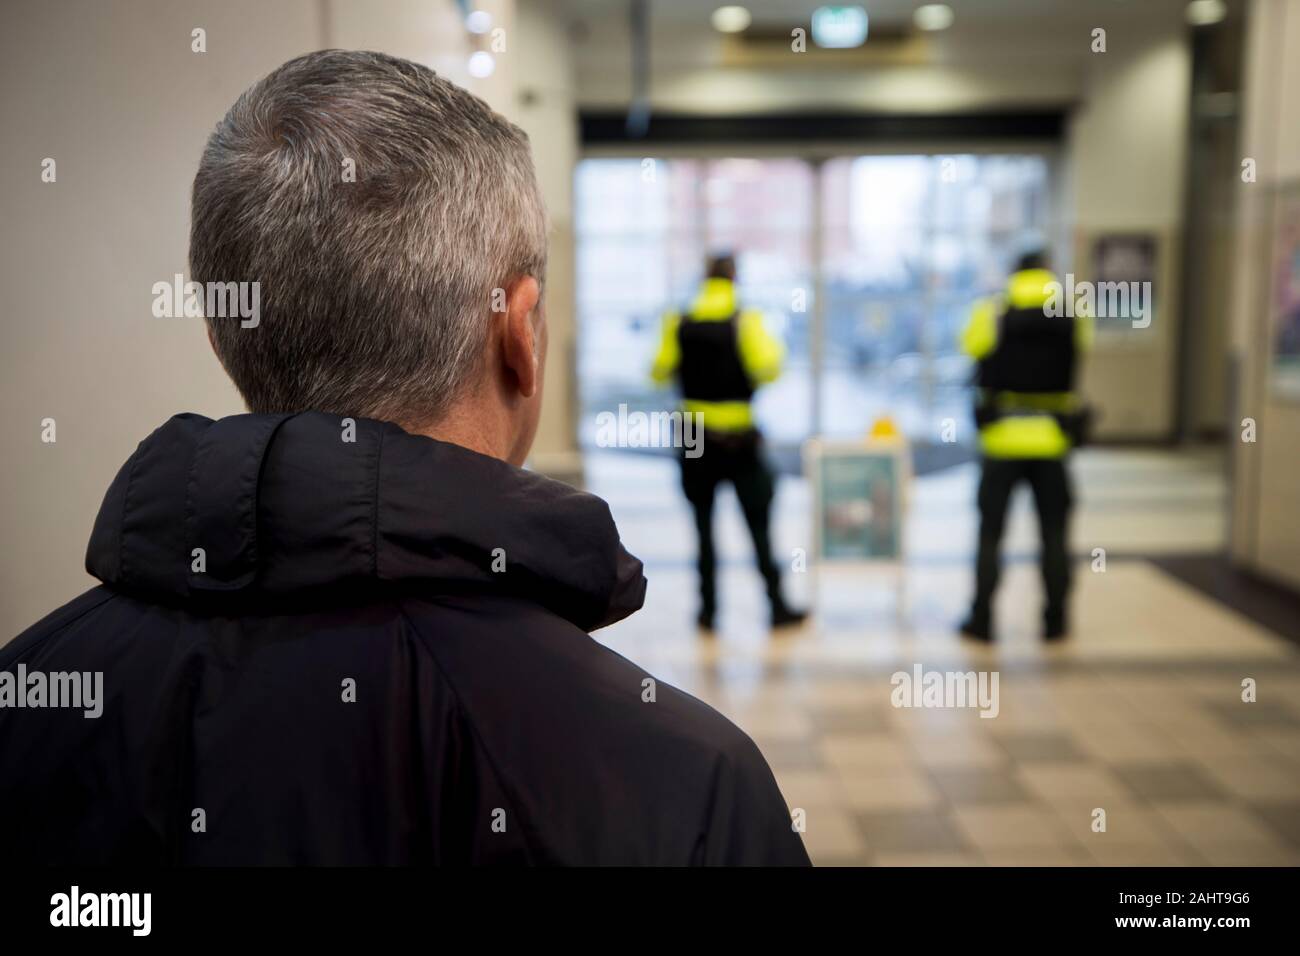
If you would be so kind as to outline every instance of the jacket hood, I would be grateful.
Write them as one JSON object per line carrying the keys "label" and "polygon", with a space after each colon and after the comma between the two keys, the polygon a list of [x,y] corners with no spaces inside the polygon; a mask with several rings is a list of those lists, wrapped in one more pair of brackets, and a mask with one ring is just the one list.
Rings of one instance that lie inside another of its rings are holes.
{"label": "jacket hood", "polygon": [[587,631],[609,624],[641,608],[646,586],[641,563],[624,549],[606,503],[595,496],[462,447],[411,434],[390,423],[307,412],[290,416],[246,414],[215,420],[193,414],[176,415],[144,440],[124,465],[107,492],[88,545],[86,569],[104,583],[124,591],[183,601],[271,600],[346,589],[391,586],[429,595],[468,592],[518,596],[542,605]]}

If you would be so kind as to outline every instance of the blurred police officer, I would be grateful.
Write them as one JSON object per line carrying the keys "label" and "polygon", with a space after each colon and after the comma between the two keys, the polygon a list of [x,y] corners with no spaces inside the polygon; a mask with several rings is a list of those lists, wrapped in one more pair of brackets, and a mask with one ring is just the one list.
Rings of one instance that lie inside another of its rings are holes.
{"label": "blurred police officer", "polygon": [[961,349],[977,361],[975,414],[982,458],[982,472],[978,495],[980,517],[975,596],[971,612],[961,629],[966,636],[985,641],[993,639],[991,607],[999,576],[999,550],[1010,496],[1016,485],[1025,480],[1033,491],[1041,532],[1041,566],[1046,596],[1042,635],[1051,641],[1067,635],[1067,599],[1070,582],[1067,529],[1073,499],[1065,460],[1071,448],[1083,441],[1088,412],[1074,390],[1079,356],[1091,346],[1092,319],[1047,307],[1056,280],[1042,251],[1023,254],[1003,293],[977,303],[961,336]]}
{"label": "blurred police officer", "polygon": [[789,608],[782,597],[779,570],[772,556],[769,528],[775,478],[764,460],[761,436],[754,423],[751,400],[756,388],[779,377],[784,348],[766,329],[760,312],[738,306],[735,284],[736,266],[732,255],[710,258],[705,279],[690,308],[664,316],[661,342],[651,374],[659,385],[675,380],[682,391],[684,413],[700,415],[703,426],[702,455],[681,458],[683,490],[693,510],[698,537],[698,568],[700,584],[699,627],[711,631],[716,613],[716,563],[712,531],[715,491],[725,481],[733,485],[754,543],[758,564],[769,598],[773,628],[799,624],[807,614]]}

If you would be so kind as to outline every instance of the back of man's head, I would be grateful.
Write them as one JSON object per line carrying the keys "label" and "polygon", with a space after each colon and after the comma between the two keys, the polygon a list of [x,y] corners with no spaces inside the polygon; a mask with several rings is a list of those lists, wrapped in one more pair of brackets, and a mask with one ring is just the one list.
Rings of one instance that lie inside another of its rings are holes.
{"label": "back of man's head", "polygon": [[438,421],[480,372],[491,313],[507,283],[525,274],[544,279],[547,227],[525,134],[471,94],[419,64],[376,53],[329,50],[308,54],[285,64],[243,93],[208,140],[194,183],[190,251],[191,278],[198,282],[259,282],[260,314],[256,328],[242,328],[240,322],[208,316],[210,334],[219,358],[253,412],[293,412],[306,409],[385,419],[416,428]]}

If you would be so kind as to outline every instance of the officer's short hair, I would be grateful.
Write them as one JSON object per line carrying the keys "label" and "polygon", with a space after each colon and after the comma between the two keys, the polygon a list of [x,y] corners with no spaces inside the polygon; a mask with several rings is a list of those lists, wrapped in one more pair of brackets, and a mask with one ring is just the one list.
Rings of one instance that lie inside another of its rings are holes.
{"label": "officer's short hair", "polygon": [[1046,251],[1041,249],[1036,249],[1025,252],[1018,257],[1014,271],[1021,271],[1048,268],[1048,257]]}
{"label": "officer's short hair", "polygon": [[711,279],[726,279],[734,281],[736,276],[736,264],[734,254],[727,253],[710,257],[707,263],[707,277]]}

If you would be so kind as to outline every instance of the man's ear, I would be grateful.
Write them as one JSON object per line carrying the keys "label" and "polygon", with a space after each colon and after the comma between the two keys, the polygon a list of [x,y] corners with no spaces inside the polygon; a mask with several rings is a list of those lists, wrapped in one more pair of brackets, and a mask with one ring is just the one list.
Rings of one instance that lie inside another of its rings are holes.
{"label": "man's ear", "polygon": [[520,396],[531,399],[540,387],[541,359],[537,345],[537,330],[533,321],[533,314],[538,304],[541,289],[533,276],[522,276],[514,281],[507,290],[507,308],[502,336],[502,354],[505,365],[514,374]]}

